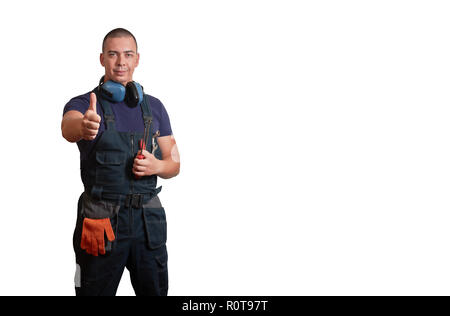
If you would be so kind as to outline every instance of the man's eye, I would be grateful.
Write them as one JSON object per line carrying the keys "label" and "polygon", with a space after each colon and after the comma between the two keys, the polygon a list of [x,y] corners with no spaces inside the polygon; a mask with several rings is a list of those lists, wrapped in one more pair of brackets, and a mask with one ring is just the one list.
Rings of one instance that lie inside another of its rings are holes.
{"label": "man's eye", "polygon": [[126,54],[127,57],[132,57],[134,55],[132,54]]}
{"label": "man's eye", "polygon": [[109,53],[110,58],[111,57],[115,56],[115,53]]}

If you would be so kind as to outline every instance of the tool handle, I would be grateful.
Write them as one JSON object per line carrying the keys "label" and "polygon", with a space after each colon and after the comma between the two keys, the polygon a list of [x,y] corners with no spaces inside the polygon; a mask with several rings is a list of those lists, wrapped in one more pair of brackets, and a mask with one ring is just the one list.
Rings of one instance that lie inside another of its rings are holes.
{"label": "tool handle", "polygon": [[[145,150],[145,143],[143,139],[140,139],[139,142],[139,147],[141,151],[140,151],[141,153],[137,155],[137,159],[145,159],[145,157],[142,153],[142,150]],[[135,179],[140,179],[141,177],[137,175],[135,175]]]}
{"label": "tool handle", "polygon": [[[137,159],[143,159],[146,157],[144,155],[138,154],[137,157]],[[141,177],[137,175],[133,175],[135,176],[135,179],[140,179]]]}
{"label": "tool handle", "polygon": [[[144,155],[140,154],[138,154],[137,157],[137,159],[143,159],[146,157]],[[137,175],[135,175],[135,179],[140,179],[141,177]]]}
{"label": "tool handle", "polygon": [[139,147],[141,150],[141,151],[146,149],[146,145],[143,139],[140,139],[139,142]]}

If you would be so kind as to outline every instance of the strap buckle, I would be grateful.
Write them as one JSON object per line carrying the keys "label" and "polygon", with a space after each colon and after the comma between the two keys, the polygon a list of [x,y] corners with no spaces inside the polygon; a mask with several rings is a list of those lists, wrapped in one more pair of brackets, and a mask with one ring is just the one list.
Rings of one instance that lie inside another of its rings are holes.
{"label": "strap buckle", "polygon": [[104,114],[105,120],[108,121],[115,121],[114,116],[115,115]]}
{"label": "strap buckle", "polygon": [[125,203],[125,207],[129,208],[131,206],[134,208],[141,208],[143,204],[143,195],[141,194],[129,194],[127,195],[126,196]]}

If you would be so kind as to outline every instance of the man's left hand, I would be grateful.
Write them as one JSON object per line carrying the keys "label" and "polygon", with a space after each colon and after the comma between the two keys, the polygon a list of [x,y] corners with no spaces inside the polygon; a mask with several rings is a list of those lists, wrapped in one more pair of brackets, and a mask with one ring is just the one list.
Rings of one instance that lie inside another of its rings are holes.
{"label": "man's left hand", "polygon": [[132,170],[134,174],[141,177],[145,176],[149,176],[154,174],[158,174],[161,168],[161,160],[157,159],[154,155],[150,153],[146,150],[142,150],[142,154],[145,158],[144,159],[140,159],[136,158],[134,160],[133,168]]}

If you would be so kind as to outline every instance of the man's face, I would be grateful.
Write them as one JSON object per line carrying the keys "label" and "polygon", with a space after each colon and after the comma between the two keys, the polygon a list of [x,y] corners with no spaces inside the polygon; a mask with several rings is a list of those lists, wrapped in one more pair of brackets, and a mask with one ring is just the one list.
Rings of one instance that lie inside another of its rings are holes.
{"label": "man's face", "polygon": [[121,83],[125,85],[132,80],[135,67],[137,67],[139,63],[139,55],[136,51],[136,45],[132,37],[118,37],[116,38],[108,38],[105,42],[105,47],[103,53],[100,54],[100,61],[105,70],[105,77],[104,81],[111,80]]}

